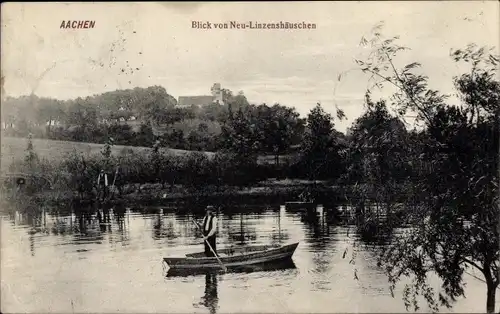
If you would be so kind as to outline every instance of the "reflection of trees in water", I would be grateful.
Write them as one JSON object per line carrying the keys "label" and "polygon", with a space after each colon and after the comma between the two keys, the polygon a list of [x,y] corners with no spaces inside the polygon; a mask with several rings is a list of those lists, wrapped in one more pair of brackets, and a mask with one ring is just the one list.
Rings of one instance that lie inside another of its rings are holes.
{"label": "reflection of trees in water", "polygon": [[[73,208],[75,223],[72,230],[75,238],[75,243],[91,240],[102,240],[106,233],[112,234],[113,230],[113,217],[116,223],[119,233],[123,236],[127,230],[125,222],[125,216],[126,208],[122,205],[118,204],[114,206],[108,202],[103,204],[98,204],[82,206],[74,206]],[[111,242],[114,238],[110,238]]]}
{"label": "reflection of trees in water", "polygon": [[16,226],[27,226],[31,228],[28,231],[29,234],[45,234],[64,235],[71,232],[73,225],[71,216],[59,216],[58,212],[52,209],[46,208],[36,208],[32,210],[26,209],[14,212],[11,218]]}
{"label": "reflection of trees in water", "polygon": [[307,228],[309,232],[312,232],[313,237],[316,238],[322,237],[322,230],[319,217],[315,214],[301,214],[301,221]]}
{"label": "reflection of trees in water", "polygon": [[327,221],[315,213],[311,214],[303,214],[301,217],[301,222],[303,222],[306,229],[307,235],[304,241],[313,247],[319,250],[325,249],[332,240],[331,234],[330,227],[333,223]]}
{"label": "reflection of trees in water", "polygon": [[[202,214],[195,215],[179,214],[175,212],[169,212],[168,209],[164,209],[162,213],[158,213],[153,216],[149,215],[152,223],[151,227],[153,239],[157,240],[162,239],[171,239],[184,238],[189,239],[201,237],[201,232],[192,222],[193,219],[201,224],[203,219]],[[223,223],[221,215],[218,216],[220,223]],[[219,228],[219,235],[221,231]]]}
{"label": "reflection of trees in water", "polygon": [[132,212],[141,213],[142,215],[143,216],[148,217],[152,215],[157,214],[162,212],[162,208],[156,207],[141,207],[139,208],[132,208],[131,210]]}
{"label": "reflection of trees in water", "polygon": [[125,217],[126,209],[124,205],[125,204],[119,204],[115,206],[113,211],[114,217],[116,221],[118,227],[118,231],[123,235],[124,232],[126,227],[125,224]]}
{"label": "reflection of trees in water", "polygon": [[153,239],[158,240],[164,238],[169,239],[173,239],[178,237],[176,233],[176,226],[175,219],[167,219],[159,212],[152,220],[153,224],[152,229]]}
{"label": "reflection of trees in water", "polygon": [[401,225],[402,221],[401,217],[398,217],[398,212],[394,212],[394,210],[389,210],[386,204],[368,203],[360,201],[352,204],[344,205],[345,211],[343,215],[342,224],[347,225],[352,225],[356,226],[356,232],[362,242],[371,245],[383,245],[390,241],[394,229]]}
{"label": "reflection of trees in water", "polygon": [[79,207],[74,207],[75,221],[76,221],[75,226],[73,229],[74,234],[75,233],[80,233],[85,234],[87,231],[87,226],[91,224],[93,220],[93,216],[97,211],[95,207],[91,206],[82,207],[78,206]]}
{"label": "reflection of trees in water", "polygon": [[332,237],[328,236],[323,237],[308,241],[310,249],[312,252],[312,258],[315,271],[319,273],[330,273],[330,269],[335,266],[332,265],[332,261],[337,254],[336,245]]}
{"label": "reflection of trees in water", "polygon": [[17,211],[13,212],[11,216],[13,219],[15,225],[32,227],[30,228],[34,229],[39,229],[42,227],[44,220],[44,216],[46,215],[44,210],[41,211],[37,209],[35,210]]}
{"label": "reflection of trees in water", "polygon": [[[227,239],[229,243],[240,244],[247,244],[252,241],[256,241],[259,236],[267,232],[277,241],[279,239],[277,221],[276,226],[270,225],[268,230],[263,230],[262,222],[269,217],[258,213],[241,211],[237,213],[218,212],[217,216],[218,220],[218,238],[223,238]],[[194,219],[201,224],[205,214],[200,212],[190,214],[182,213],[177,213],[176,211],[168,212],[164,209],[163,219],[156,215],[152,220],[152,234],[154,239],[165,238],[197,238],[201,237],[201,231],[192,223],[191,219]],[[282,231],[282,239],[287,240],[290,236]],[[167,222],[166,216],[170,217],[170,223]]]}
{"label": "reflection of trees in water", "polygon": [[[74,230],[75,237],[77,242],[92,240],[103,240],[105,234],[109,234],[109,243],[118,242],[126,243],[129,238],[128,221],[126,217],[127,208],[122,204],[119,203],[114,205],[106,204],[100,207],[96,206],[91,206],[76,208],[74,209],[75,219],[78,223]],[[117,235],[113,235],[113,233],[117,231]]]}
{"label": "reflection of trees in water", "polygon": [[[312,272],[324,275],[331,273],[332,261],[337,253],[336,249],[337,243],[334,236],[336,234],[335,229],[338,228],[333,222],[327,220],[315,213],[309,214],[301,214],[301,221],[304,225],[306,234],[304,240],[303,240],[308,246],[312,256]],[[315,285],[319,285],[317,288],[321,286],[322,280],[315,282]]]}
{"label": "reflection of trees in water", "polygon": [[357,223],[357,233],[359,234],[359,238],[363,243],[371,245],[385,245],[391,240],[393,233],[394,228],[383,221],[375,220],[369,220],[362,223]]}
{"label": "reflection of trees in water", "polygon": [[118,241],[122,243],[122,245],[127,244],[129,239],[128,220],[126,220],[126,209],[124,205],[125,204],[119,204],[114,207],[113,211],[113,215],[117,225],[118,233],[120,237]]}
{"label": "reflection of trees in water", "polygon": [[273,228],[270,235],[271,244],[273,245],[282,244],[290,239],[290,237],[287,231],[283,227],[283,219],[279,210],[274,214],[275,218],[273,222]]}
{"label": "reflection of trees in water", "polygon": [[[48,234],[59,235],[64,236],[64,235],[72,233],[73,223],[71,216],[60,216],[56,213],[55,216],[53,211],[50,215],[44,210],[41,214],[45,216],[43,219],[45,221],[43,231]],[[37,215],[37,220],[41,218]],[[39,224],[34,224],[36,226]],[[35,229],[39,229],[37,228],[35,227]]]}
{"label": "reflection of trees in water", "polygon": [[69,235],[73,235],[73,243],[78,244],[104,240],[104,233],[112,233],[115,220],[121,239],[110,238],[111,243],[116,240],[123,242],[127,240],[126,233],[127,233],[126,214],[126,208],[123,206],[111,206],[99,207],[95,205],[85,205],[71,204],[74,206],[62,207],[47,207],[28,205],[22,207],[18,206],[13,210],[6,211],[13,225],[24,227],[29,227],[27,231],[31,254],[35,255],[36,242],[39,237],[45,235],[64,236]]}
{"label": "reflection of trees in water", "polygon": [[106,233],[107,232],[112,233],[110,211],[111,213],[112,205],[108,202],[104,202],[101,206],[97,208],[97,213],[96,217],[99,223],[99,226],[102,233]]}
{"label": "reflection of trees in water", "polygon": [[[40,236],[47,235],[61,236],[72,235],[74,244],[87,243],[90,241],[100,241],[104,239],[103,234],[111,232],[111,227],[110,208],[101,209],[91,206],[78,206],[80,207],[61,208],[27,207],[8,214],[14,225],[29,227],[27,231],[31,254],[35,255],[36,241]],[[124,217],[125,209],[123,208],[117,211],[115,216],[119,225],[119,230],[125,231]]]}
{"label": "reflection of trees in water", "polygon": [[[239,217],[239,222],[235,223],[228,224],[227,229],[228,235],[231,240],[240,244],[246,244],[250,241],[254,241],[257,239],[257,235],[256,228],[249,227],[248,216],[240,212]],[[252,218],[255,220],[258,220],[257,216]],[[234,222],[234,220],[230,221]]]}
{"label": "reflection of trees in water", "polygon": [[360,239],[364,243],[370,245],[383,245],[388,243],[392,238],[394,229],[399,225],[399,220],[394,218],[392,214],[386,214],[389,212],[384,204],[374,204],[374,205],[366,207],[362,215],[358,214],[356,217],[356,229]]}
{"label": "reflection of trees in water", "polygon": [[103,231],[103,225],[94,219],[88,220],[82,215],[75,216],[75,218],[78,222],[77,227],[74,228],[72,236],[73,236],[73,243],[78,244],[84,244],[89,242],[100,241],[104,240]]}
{"label": "reflection of trees in water", "polygon": [[155,219],[154,217],[153,222],[152,233],[153,231],[153,237],[154,239],[158,239],[162,238],[162,227],[163,225],[162,216],[161,214],[157,214]]}
{"label": "reflection of trees in water", "polygon": [[15,226],[28,227],[27,231],[28,235],[28,239],[31,255],[35,256],[36,241],[40,235],[48,234],[53,231],[51,220],[48,216],[48,209],[44,207],[37,206],[31,205],[27,205],[23,207],[19,207],[14,210],[9,212],[9,217]]}

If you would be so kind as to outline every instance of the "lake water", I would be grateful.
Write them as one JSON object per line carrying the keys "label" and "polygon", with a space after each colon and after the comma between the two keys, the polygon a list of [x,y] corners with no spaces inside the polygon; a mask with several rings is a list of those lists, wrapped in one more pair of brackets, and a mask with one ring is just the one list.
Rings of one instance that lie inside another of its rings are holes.
{"label": "lake water", "polygon": [[[349,264],[353,240],[359,238],[355,227],[328,223],[320,219],[304,220],[300,213],[283,212],[278,209],[258,210],[247,209],[245,214],[219,215],[219,229],[218,246],[287,243],[301,241],[293,257],[293,264],[283,269],[245,273],[205,274],[170,277],[163,267],[162,258],[168,256],[182,256],[187,253],[203,250],[203,245],[189,216],[158,208],[149,208],[141,210],[127,209],[123,215],[110,214],[109,220],[93,217],[81,218],[71,213],[50,214],[46,211],[36,217],[17,213],[3,216],[1,222],[1,312],[46,312],[79,313],[83,312],[178,313],[216,313],[257,312],[261,313],[322,312],[406,312],[399,289],[393,298],[390,294],[386,277],[376,265],[376,245],[359,244],[354,264]],[[452,312],[483,312],[485,308],[485,284],[467,275],[467,298],[459,300]],[[343,259],[343,253],[347,247],[349,251]],[[424,304],[421,311],[429,311]]]}

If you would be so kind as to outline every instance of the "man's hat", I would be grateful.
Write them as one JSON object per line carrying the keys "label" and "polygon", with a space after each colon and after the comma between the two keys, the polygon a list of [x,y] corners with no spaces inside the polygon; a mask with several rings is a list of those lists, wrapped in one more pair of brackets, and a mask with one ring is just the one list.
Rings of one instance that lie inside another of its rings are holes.
{"label": "man's hat", "polygon": [[205,211],[209,211],[210,209],[210,211],[214,211],[214,207],[212,205],[208,205],[207,207],[206,205]]}

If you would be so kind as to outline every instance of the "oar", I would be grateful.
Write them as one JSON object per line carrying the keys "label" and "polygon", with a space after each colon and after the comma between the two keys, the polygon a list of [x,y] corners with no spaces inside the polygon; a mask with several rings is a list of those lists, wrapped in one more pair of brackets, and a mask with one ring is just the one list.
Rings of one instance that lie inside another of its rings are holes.
{"label": "oar", "polygon": [[[204,239],[207,244],[212,252],[215,256],[217,260],[220,264],[223,270],[226,271],[227,271],[227,269],[225,265],[222,262],[215,251],[213,249],[209,242],[205,239]],[[193,223],[199,228],[203,235],[203,231],[197,222],[193,219],[192,218]]]}

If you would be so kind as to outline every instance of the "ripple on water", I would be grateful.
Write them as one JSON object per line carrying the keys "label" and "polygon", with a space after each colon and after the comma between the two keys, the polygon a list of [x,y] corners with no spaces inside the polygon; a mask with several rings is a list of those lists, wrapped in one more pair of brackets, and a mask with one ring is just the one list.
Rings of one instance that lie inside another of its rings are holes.
{"label": "ripple on water", "polygon": [[[203,251],[203,246],[197,230],[189,220],[191,216],[176,214],[167,210],[150,209],[136,212],[127,211],[123,219],[119,220],[111,214],[110,223],[100,224],[94,217],[88,221],[80,221],[73,215],[54,217],[47,213],[42,223],[19,217],[14,220],[2,216],[2,261],[2,274],[15,278],[11,293],[22,300],[28,309],[61,309],[62,313],[72,309],[63,304],[67,300],[77,300],[75,311],[85,308],[95,312],[121,311],[134,312],[145,312],[153,309],[157,312],[204,312],[216,309],[225,312],[279,312],[298,311],[303,312],[348,311],[353,309],[353,303],[368,304],[358,310],[385,312],[406,311],[401,301],[390,297],[387,287],[387,279],[377,267],[374,257],[378,248],[359,246],[355,265],[349,263],[352,251],[352,239],[358,237],[354,228],[321,223],[317,221],[302,221],[299,214],[286,213],[278,219],[278,212],[269,211],[250,215],[222,215],[218,246],[288,243],[301,241],[293,257],[295,268],[275,270],[218,274],[213,279],[201,274],[167,278],[162,266],[162,258],[168,256],[183,256],[187,253]],[[25,308],[15,307],[16,301],[12,298],[7,301],[14,305],[10,312],[21,312]],[[465,312],[479,308],[471,307],[458,307]],[[286,305],[290,302],[298,306],[290,309]],[[347,247],[349,251],[344,259],[343,253]],[[354,279],[355,270],[360,280]]]}

